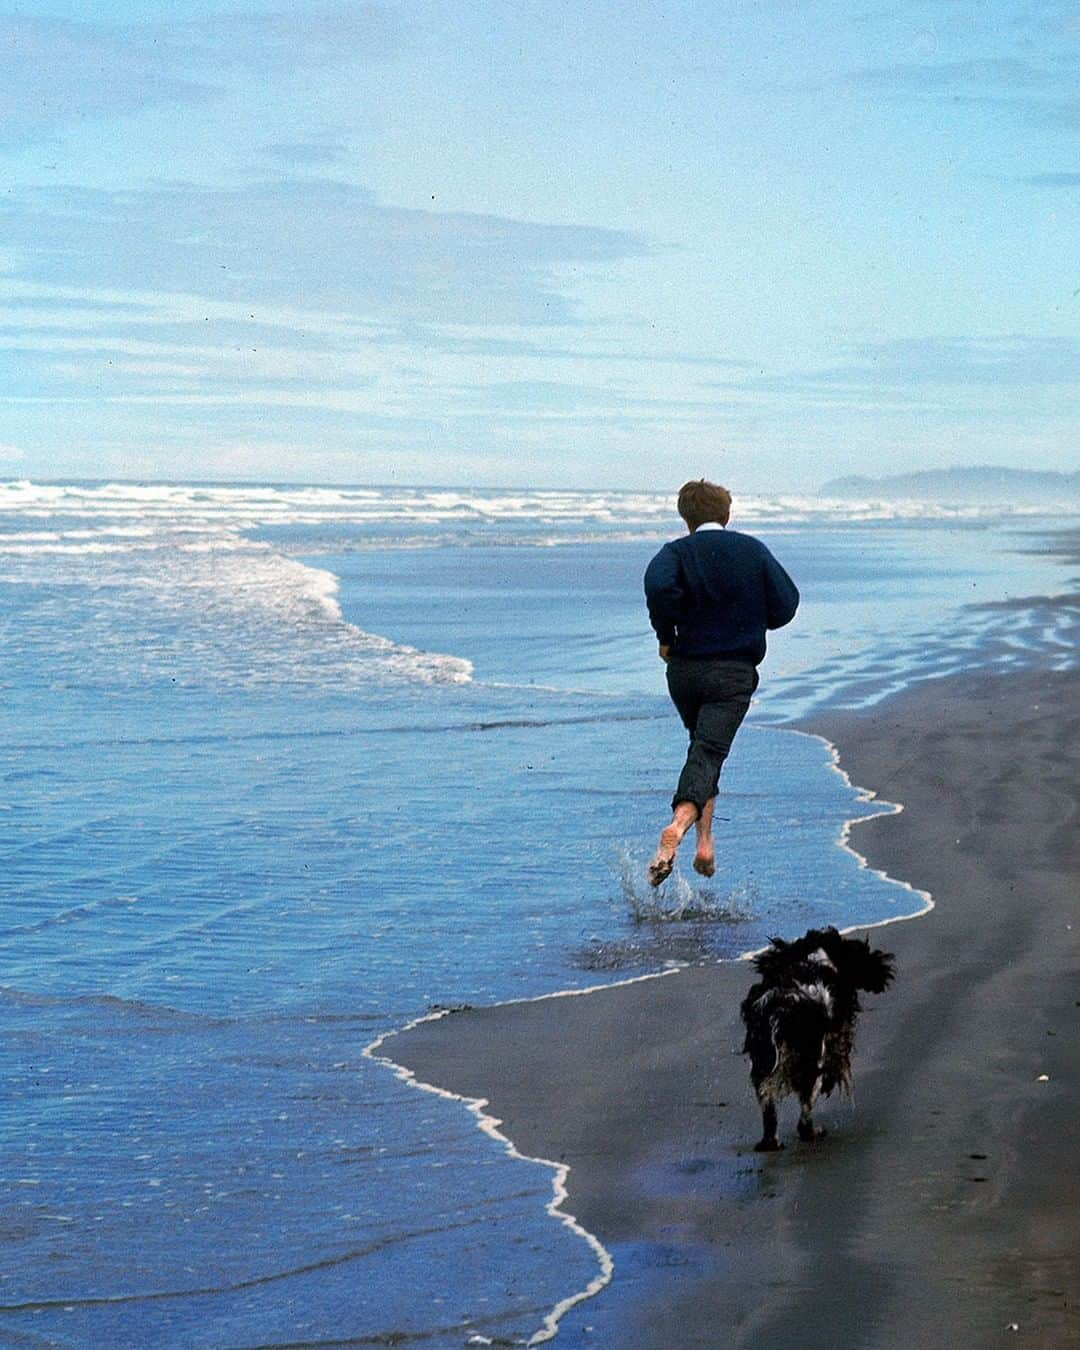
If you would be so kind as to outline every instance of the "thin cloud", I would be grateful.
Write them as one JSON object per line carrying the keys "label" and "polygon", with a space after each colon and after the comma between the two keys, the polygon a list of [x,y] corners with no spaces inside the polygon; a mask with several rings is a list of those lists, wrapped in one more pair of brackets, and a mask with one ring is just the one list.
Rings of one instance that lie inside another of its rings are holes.
{"label": "thin cloud", "polygon": [[[353,418],[368,429],[406,426],[421,436],[416,418],[428,409],[440,423],[466,404],[481,418],[504,402],[477,394],[447,401],[446,384],[479,391],[491,381],[500,352],[508,375],[517,374],[526,351],[512,351],[514,331],[530,354],[545,353],[547,333],[574,360],[572,337],[593,333],[577,295],[578,279],[651,251],[649,241],[623,231],[382,206],[371,192],[352,185],[309,179],[219,189],[181,185],[113,192],[66,187],[9,193],[0,214],[16,262],[7,285],[23,303],[0,311],[0,341],[15,397],[32,402],[72,399],[111,409],[170,409],[167,420],[203,415],[236,432],[266,415],[308,423]],[[558,417],[559,389],[537,383],[505,398],[507,417],[519,406],[531,417]],[[571,407],[593,403],[567,380]],[[625,403],[607,390],[599,406]],[[126,291],[127,307],[114,309],[115,298]],[[616,350],[603,355],[618,362],[627,356]]]}
{"label": "thin cloud", "polygon": [[865,345],[855,350],[852,361],[821,368],[766,375],[740,382],[725,382],[718,387],[748,391],[813,394],[846,398],[863,392],[872,396],[917,388],[983,386],[1016,388],[1080,384],[1080,339],[1012,334],[999,338],[951,337],[919,337]]}
{"label": "thin cloud", "polygon": [[15,16],[0,19],[0,143],[18,144],[45,136],[57,125],[75,119],[105,117],[129,113],[165,103],[180,104],[203,100],[211,92],[204,83],[171,71],[151,43],[131,43],[122,30],[96,25]]}
{"label": "thin cloud", "polygon": [[348,163],[352,156],[346,147],[336,143],[300,141],[265,145],[259,149],[263,157],[291,168],[296,167],[326,168],[338,166]]}
{"label": "thin cloud", "polygon": [[273,66],[290,70],[343,64],[358,58],[382,61],[397,56],[405,46],[404,31],[391,13],[374,4],[357,3],[310,10],[251,12],[169,24],[140,26],[137,31],[186,60],[193,55],[221,68],[246,67],[264,71]]}
{"label": "thin cloud", "polygon": [[255,72],[265,77],[361,61],[366,64],[389,60],[405,48],[402,30],[387,12],[369,3],[302,12],[223,15],[194,22],[113,25],[19,16],[0,17],[0,144],[20,145],[47,137],[67,122],[129,114],[164,105],[201,103],[224,94],[237,70]]}
{"label": "thin cloud", "polygon": [[988,58],[934,63],[921,62],[901,63],[855,70],[849,77],[853,83],[904,92],[924,93],[951,92],[971,86],[983,89],[1024,89],[1053,87],[1060,77],[1056,72],[1034,63],[1012,58]]}
{"label": "thin cloud", "polygon": [[1036,125],[1070,128],[1080,124],[1080,103],[1076,96],[1080,66],[1080,53],[1067,30],[1049,4],[1041,9],[1024,6],[972,9],[961,27],[946,25],[943,30],[953,59],[930,59],[863,66],[849,72],[845,83],[867,95],[890,100],[908,100],[938,103],[951,109],[968,108]]}
{"label": "thin cloud", "polygon": [[375,318],[472,325],[569,323],[577,319],[578,306],[561,274],[567,266],[606,265],[650,252],[649,244],[629,232],[595,227],[546,224],[478,214],[459,214],[382,206],[368,190],[344,183],[307,179],[224,189],[177,186],[112,192],[77,188],[37,189],[6,197],[5,234],[18,259],[13,275],[27,280],[87,288],[183,293],[216,302],[293,305]]}
{"label": "thin cloud", "polygon": [[950,106],[966,106],[1005,115],[1026,123],[1057,129],[1072,130],[1080,126],[1080,98],[1040,98],[1000,97],[956,94],[950,97]]}
{"label": "thin cloud", "polygon": [[700,367],[716,370],[750,370],[758,368],[757,363],[745,359],[705,353],[673,350],[638,351],[628,348],[625,343],[606,349],[589,346],[555,345],[533,339],[486,335],[466,337],[432,328],[421,331],[389,333],[375,340],[386,346],[405,342],[452,355],[491,358],[521,357],[547,361],[566,361],[577,363],[637,364]]}
{"label": "thin cloud", "polygon": [[1066,189],[1080,187],[1080,172],[1045,172],[1024,177],[1018,180],[1030,186],[1041,188],[1055,188]]}

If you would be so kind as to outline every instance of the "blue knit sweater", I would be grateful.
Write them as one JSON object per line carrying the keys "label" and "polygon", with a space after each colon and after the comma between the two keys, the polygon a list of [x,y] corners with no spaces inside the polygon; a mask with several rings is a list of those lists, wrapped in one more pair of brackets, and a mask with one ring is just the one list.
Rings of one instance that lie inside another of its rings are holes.
{"label": "blue knit sweater", "polygon": [[647,566],[644,581],[649,616],[659,642],[683,657],[741,660],[757,665],[766,653],[766,630],[780,628],[792,620],[799,602],[799,593],[792,580],[763,543],[752,536],[728,529],[700,530],[665,544]]}

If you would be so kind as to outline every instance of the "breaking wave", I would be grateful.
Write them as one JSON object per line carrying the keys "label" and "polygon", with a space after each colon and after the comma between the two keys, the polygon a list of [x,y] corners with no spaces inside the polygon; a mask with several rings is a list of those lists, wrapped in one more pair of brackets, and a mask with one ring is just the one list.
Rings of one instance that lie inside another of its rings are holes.
{"label": "breaking wave", "polygon": [[[109,486],[89,488],[0,483],[0,582],[34,598],[40,646],[48,646],[54,676],[82,684],[95,683],[95,660],[110,683],[126,672],[129,680],[163,679],[175,684],[215,682],[247,687],[271,684],[318,684],[351,689],[384,677],[431,683],[469,683],[472,663],[455,655],[420,650],[363,629],[345,619],[337,600],[338,580],[331,572],[307,565],[241,533],[253,503],[275,500],[275,491],[245,490],[243,510],[220,510],[198,490]],[[23,655],[30,664],[36,656],[29,647]]]}
{"label": "breaking wave", "polygon": [[[220,527],[239,532],[274,525],[389,525],[405,527],[473,526],[490,531],[492,526],[588,526],[627,531],[678,529],[670,493],[582,490],[464,490],[406,487],[332,487],[108,483],[44,484],[23,480],[0,482],[0,515],[16,511],[21,519],[68,518],[73,530],[93,518],[102,530],[115,533],[117,525],[177,522],[196,529]],[[1000,519],[1001,505],[942,504],[918,500],[824,498],[809,494],[748,495],[736,499],[735,512],[739,522],[760,526],[816,522],[836,524],[878,521],[935,520],[979,521]],[[1010,515],[1075,515],[1075,502],[1056,507],[1015,507]]]}

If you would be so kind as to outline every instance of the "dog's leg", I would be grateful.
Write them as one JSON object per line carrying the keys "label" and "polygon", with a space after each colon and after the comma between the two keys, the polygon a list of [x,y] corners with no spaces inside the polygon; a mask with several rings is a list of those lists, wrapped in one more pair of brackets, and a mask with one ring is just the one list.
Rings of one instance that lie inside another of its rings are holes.
{"label": "dog's leg", "polygon": [[797,1128],[798,1139],[806,1143],[825,1136],[827,1132],[824,1128],[815,1128],[812,1121],[812,1112],[817,1096],[818,1083],[809,1094],[800,1097],[800,1116]]}
{"label": "dog's leg", "polygon": [[782,1149],[783,1145],[779,1140],[777,1134],[777,1109],[775,1100],[771,1097],[759,1098],[762,1111],[762,1138],[754,1147],[756,1151],[777,1151]]}

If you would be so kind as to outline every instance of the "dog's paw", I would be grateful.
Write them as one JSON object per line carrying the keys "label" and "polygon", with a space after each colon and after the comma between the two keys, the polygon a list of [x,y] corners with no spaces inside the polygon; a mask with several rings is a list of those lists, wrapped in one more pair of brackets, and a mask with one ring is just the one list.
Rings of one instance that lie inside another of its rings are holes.
{"label": "dog's paw", "polygon": [[776,1137],[766,1137],[754,1145],[754,1151],[761,1152],[773,1152],[783,1150],[784,1146]]}

